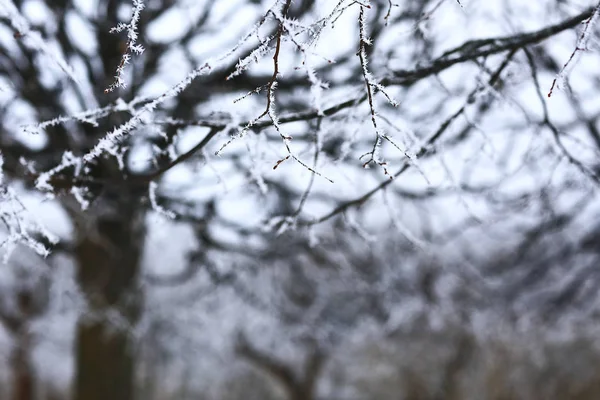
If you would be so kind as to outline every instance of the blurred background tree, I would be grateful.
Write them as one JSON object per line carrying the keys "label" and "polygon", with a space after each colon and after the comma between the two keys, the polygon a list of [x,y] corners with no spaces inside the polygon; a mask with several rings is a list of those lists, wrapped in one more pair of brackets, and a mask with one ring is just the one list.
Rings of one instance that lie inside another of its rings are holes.
{"label": "blurred background tree", "polygon": [[492,2],[425,0],[411,2],[332,0],[223,1],[201,0],[0,0],[0,147],[2,166],[0,209],[6,265],[0,269],[0,353],[7,367],[2,396],[13,399],[269,399],[593,399],[599,394],[598,312],[599,130],[597,27],[600,6],[596,1]]}

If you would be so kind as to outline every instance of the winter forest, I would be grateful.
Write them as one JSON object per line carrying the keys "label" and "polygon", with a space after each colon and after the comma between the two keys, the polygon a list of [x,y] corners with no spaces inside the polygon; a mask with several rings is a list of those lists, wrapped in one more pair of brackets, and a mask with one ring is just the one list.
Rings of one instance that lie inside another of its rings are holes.
{"label": "winter forest", "polygon": [[0,400],[590,400],[600,398],[600,4],[597,0],[0,0]]}

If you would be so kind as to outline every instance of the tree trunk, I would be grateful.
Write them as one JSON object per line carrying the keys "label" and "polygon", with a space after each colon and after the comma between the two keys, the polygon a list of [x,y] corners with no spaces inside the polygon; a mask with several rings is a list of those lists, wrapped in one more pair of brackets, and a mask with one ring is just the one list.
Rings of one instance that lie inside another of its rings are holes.
{"label": "tree trunk", "polygon": [[10,367],[12,374],[12,385],[10,399],[15,400],[34,400],[36,390],[36,378],[34,366],[31,357],[33,344],[35,340],[30,330],[30,322],[45,312],[49,299],[49,284],[45,277],[37,280],[32,287],[21,282],[15,294],[17,300],[13,308],[6,310],[0,310],[0,320],[12,337],[14,345],[10,357]]}
{"label": "tree trunk", "polygon": [[88,302],[89,315],[81,317],[78,322],[76,338],[76,375],[74,400],[130,400],[134,398],[134,346],[130,329],[137,320],[141,298],[138,282],[144,233],[142,207],[134,197],[124,193],[114,193],[112,197],[104,192],[102,197],[96,200],[94,208],[83,212],[77,210],[76,231],[78,241],[75,246],[75,254],[78,264],[78,283]]}
{"label": "tree trunk", "polygon": [[14,375],[13,379],[12,398],[14,400],[33,400],[34,396],[34,377],[33,368],[30,361],[29,336],[28,332],[23,331],[17,339],[16,337],[17,343],[11,357],[12,371]]}

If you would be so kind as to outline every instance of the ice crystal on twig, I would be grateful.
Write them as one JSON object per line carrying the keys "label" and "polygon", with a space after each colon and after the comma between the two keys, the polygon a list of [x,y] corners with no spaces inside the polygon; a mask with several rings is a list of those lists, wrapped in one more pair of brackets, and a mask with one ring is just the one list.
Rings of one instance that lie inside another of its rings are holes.
{"label": "ice crystal on twig", "polygon": [[119,33],[127,30],[127,43],[119,64],[116,69],[114,80],[105,90],[105,93],[109,93],[119,88],[124,88],[126,84],[124,78],[124,73],[126,65],[130,62],[132,53],[139,55],[143,54],[144,48],[137,43],[138,35],[138,25],[141,12],[145,7],[142,0],[132,0],[133,6],[131,20],[127,23],[120,23],[109,31],[112,33]]}

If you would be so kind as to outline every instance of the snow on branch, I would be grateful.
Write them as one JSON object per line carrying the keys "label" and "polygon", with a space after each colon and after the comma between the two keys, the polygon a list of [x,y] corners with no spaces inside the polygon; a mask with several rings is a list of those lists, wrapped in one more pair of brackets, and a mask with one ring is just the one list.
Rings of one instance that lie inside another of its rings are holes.
{"label": "snow on branch", "polygon": [[[299,158],[291,149],[290,144],[292,137],[284,134],[281,128],[278,115],[275,108],[276,99],[275,94],[278,84],[278,79],[280,75],[280,56],[284,34],[288,33],[290,39],[302,52],[304,46],[293,40],[292,29],[301,25],[291,21],[286,17],[292,2],[291,0],[284,0],[281,11],[276,7],[277,3],[269,9],[263,18],[263,22],[270,14],[278,21],[278,26],[274,37],[261,42],[260,46],[252,52],[250,56],[239,62],[236,67],[236,71],[229,76],[228,79],[238,75],[245,71],[248,67],[250,58],[255,58],[257,62],[259,57],[264,56],[270,48],[269,45],[273,38],[275,42],[273,61],[273,70],[271,78],[263,87],[258,87],[255,91],[245,95],[242,99],[247,97],[255,92],[259,92],[266,86],[266,108],[259,116],[252,120],[235,135],[226,142],[216,151],[216,155],[220,155],[227,146],[236,140],[242,137],[257,123],[264,117],[268,116],[273,126],[282,139],[288,155],[277,161],[272,169],[277,169],[283,162],[292,159],[312,173],[321,177],[332,183],[333,181],[311,167]],[[326,85],[323,82],[319,81],[315,74],[308,69],[309,80],[312,86],[317,85],[320,89]],[[315,93],[315,101],[319,103],[320,94],[317,89]],[[318,114],[323,115],[322,111],[319,107]]]}
{"label": "snow on branch", "polygon": [[[217,57],[213,58],[190,72],[179,82],[165,92],[151,100],[147,98],[136,98],[131,103],[126,103],[120,100],[113,106],[81,113],[72,117],[62,117],[34,126],[30,129],[40,129],[70,120],[83,120],[91,124],[95,119],[105,116],[107,112],[116,111],[127,111],[131,113],[131,118],[127,121],[106,134],[91,150],[80,159],[84,163],[89,162],[106,153],[119,157],[118,145],[126,139],[131,132],[144,122],[147,116],[152,114],[156,109],[166,101],[177,96],[184,90],[199,76],[210,73],[214,69],[219,67],[249,40],[265,22],[264,17],[245,35],[234,46]],[[37,182],[38,189],[51,192],[51,177],[68,168],[79,165],[79,161],[68,154],[58,166],[40,175]],[[141,1],[135,1],[133,5],[144,8]],[[135,104],[146,103],[136,110]],[[139,18],[139,14],[134,13],[134,19]],[[137,27],[137,23],[130,23],[133,27]]]}
{"label": "snow on branch", "polygon": [[66,60],[48,45],[42,38],[39,32],[32,30],[26,18],[22,16],[17,8],[11,0],[0,0],[0,18],[6,18],[10,21],[11,25],[15,31],[14,36],[17,39],[21,39],[24,45],[34,51],[40,52],[49,58],[53,62],[75,83],[80,84],[80,81],[77,77],[72,67],[68,64]]}
{"label": "snow on branch", "polygon": [[145,7],[142,0],[132,0],[133,6],[132,16],[129,23],[120,23],[115,27],[110,30],[110,33],[119,33],[127,30],[127,42],[126,47],[122,55],[120,63],[117,67],[114,81],[105,89],[105,93],[111,92],[119,88],[124,88],[126,84],[123,75],[124,75],[125,67],[130,61],[132,52],[140,56],[143,53],[144,49],[141,45],[137,44],[138,34],[137,30],[141,12]]}
{"label": "snow on branch", "polygon": [[139,96],[126,103],[122,98],[118,98],[115,102],[104,107],[84,111],[68,116],[59,116],[50,120],[43,121],[36,124],[30,124],[22,126],[23,131],[32,134],[37,134],[45,130],[46,128],[59,125],[71,121],[76,121],[96,127],[99,125],[98,120],[106,117],[115,112],[128,112],[131,114],[135,113],[135,108],[138,104],[147,102],[152,100],[152,98],[145,96]]}
{"label": "snow on branch", "polygon": [[54,176],[65,169],[71,167],[75,167],[75,176],[79,176],[81,172],[83,166],[80,158],[74,156],[71,151],[65,151],[62,156],[62,159],[60,164],[50,170],[40,174],[36,181],[36,188],[41,191],[46,191],[51,192],[53,188],[51,181]]}
{"label": "snow on branch", "polygon": [[292,21],[283,17],[275,16],[288,32],[292,32],[296,29],[300,29],[298,33],[303,32],[308,33],[309,37],[308,42],[302,43],[296,39],[296,34],[292,34],[288,35],[290,42],[294,44],[298,50],[302,55],[301,67],[295,69],[303,69],[310,84],[312,100],[312,103],[320,117],[324,116],[322,103],[323,103],[322,95],[323,91],[329,88],[329,84],[321,80],[316,73],[316,69],[311,63],[310,56],[317,56],[324,59],[330,64],[334,62],[333,60],[320,56],[314,52],[309,52],[309,48],[316,43],[316,38],[322,30],[315,31],[314,26],[303,26],[295,21]]}
{"label": "snow on branch", "polygon": [[117,146],[127,137],[127,134],[134,130],[143,121],[146,114],[152,114],[156,108],[169,99],[175,97],[191,84],[193,80],[199,76],[209,72],[213,68],[207,63],[202,66],[193,70],[181,81],[167,91],[146,104],[134,112],[129,120],[104,136],[83,158],[84,161],[88,162],[98,157],[104,153],[108,153],[116,156],[118,152]]}
{"label": "snow on branch", "polygon": [[269,52],[270,48],[270,43],[274,36],[269,36],[261,40],[261,44],[251,52],[246,58],[240,59],[236,66],[234,71],[228,75],[226,79],[229,80],[234,78],[242,74],[254,63],[256,63],[261,59]]}
{"label": "snow on branch", "polygon": [[168,210],[161,206],[158,202],[157,196],[157,192],[158,184],[154,181],[149,182],[149,199],[153,210],[159,214],[164,216],[170,219],[175,219],[177,215],[173,212]]}
{"label": "snow on branch", "polygon": [[372,124],[376,134],[376,139],[371,151],[361,156],[360,158],[369,157],[367,161],[362,166],[366,168],[369,164],[374,163],[382,167],[386,175],[393,179],[386,167],[387,163],[381,159],[380,154],[381,145],[383,140],[389,141],[397,148],[399,148],[390,138],[381,131],[377,124],[376,113],[374,105],[374,90],[382,92],[392,106],[396,107],[398,104],[391,96],[387,94],[384,86],[377,82],[368,69],[368,61],[366,47],[372,45],[372,40],[368,37],[365,18],[365,8],[371,7],[361,5],[359,15],[359,49],[358,54],[363,76],[365,83]]}
{"label": "snow on branch", "polygon": [[566,78],[571,67],[574,63],[574,61],[581,52],[587,50],[587,43],[594,27],[600,17],[600,1],[594,9],[592,15],[583,22],[583,28],[578,38],[575,48],[568,59],[554,79],[547,95],[548,97],[552,96],[554,88],[560,85]]}
{"label": "snow on branch", "polygon": [[[435,151],[434,144],[438,142],[440,138],[457,118],[466,112],[467,107],[475,103],[476,96],[480,89],[479,87],[470,93],[462,107],[452,114],[441,124],[439,128],[426,137],[415,149],[407,153],[407,158],[402,165],[390,178],[396,178],[403,174],[412,167],[418,167],[413,161],[420,158]],[[343,213],[347,210],[352,208],[361,206],[374,195],[385,188],[393,182],[393,179],[389,179],[382,182],[362,195],[353,199],[342,202],[336,207],[327,213],[318,218],[302,222],[300,225],[309,226],[316,225],[328,220],[335,216]],[[505,57],[503,61],[490,77],[486,86],[494,86],[500,81],[501,75],[513,58],[517,50],[513,50]],[[411,159],[408,154],[412,154]]]}
{"label": "snow on branch", "polygon": [[[36,233],[51,244],[57,244],[58,238],[43,227],[32,215],[28,213],[26,208],[12,188],[8,187],[4,180],[3,169],[3,157],[0,152],[0,222],[4,227],[6,237],[0,243],[0,247],[4,252],[3,256],[4,262],[7,262],[13,250],[20,244],[24,245],[30,248],[40,255],[45,257],[49,254],[49,250],[45,246],[40,240],[36,239],[32,233]],[[23,216],[26,212],[29,215]]]}

